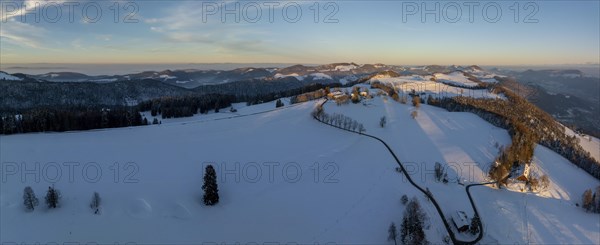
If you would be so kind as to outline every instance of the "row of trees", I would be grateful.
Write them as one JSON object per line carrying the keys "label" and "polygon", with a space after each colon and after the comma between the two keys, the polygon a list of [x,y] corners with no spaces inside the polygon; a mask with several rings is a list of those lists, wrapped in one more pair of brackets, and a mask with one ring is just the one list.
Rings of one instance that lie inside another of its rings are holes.
{"label": "row of trees", "polygon": [[[27,211],[34,211],[35,207],[39,205],[39,201],[35,194],[33,190],[30,186],[24,188],[23,201],[24,206]],[[45,197],[45,202],[48,208],[50,209],[59,208],[60,199],[62,198],[61,192],[52,186],[50,186]],[[94,192],[90,203],[90,207],[93,213],[98,215],[100,212],[100,208],[101,200],[100,196],[98,192]]]}
{"label": "row of trees", "polygon": [[138,105],[140,111],[150,111],[152,116],[161,115],[163,119],[166,118],[171,118],[190,117],[198,113],[202,114],[207,113],[211,110],[219,111],[219,109],[229,107],[235,101],[235,97],[231,95],[207,94],[208,95],[196,96],[172,97],[165,97],[143,102]]}
{"label": "row of trees", "polygon": [[[35,207],[39,205],[39,201],[35,194],[33,190],[30,186],[25,187],[23,196],[25,209],[28,211],[34,211]],[[48,208],[57,208],[61,197],[60,191],[56,189],[52,186],[50,186],[45,197],[45,202]]]}
{"label": "row of trees", "polygon": [[[201,187],[204,191],[203,201],[205,205],[211,206],[217,204],[219,200],[218,188],[216,172],[212,165],[208,165],[205,170],[204,183]],[[24,187],[23,200],[24,207],[28,211],[34,211],[39,204],[39,200],[30,186]],[[50,186],[45,197],[45,202],[48,208],[51,209],[58,208],[62,196],[60,191],[52,186]],[[94,192],[89,206],[94,214],[100,214],[101,199],[98,192]]]}
{"label": "row of trees", "polygon": [[[279,88],[270,88],[270,83],[255,81],[250,83],[235,83],[220,86],[203,86],[197,89],[196,93],[189,93],[185,95],[173,95],[155,99],[151,99],[140,103],[136,106],[118,106],[114,103],[107,104],[95,103],[93,99],[86,103],[70,103],[66,105],[59,103],[49,103],[44,107],[22,106],[30,109],[0,109],[0,134],[9,134],[52,131],[57,132],[124,127],[144,125],[151,123],[141,116],[140,112],[149,110],[154,117],[160,115],[164,118],[188,117],[198,113],[206,113],[211,110],[218,111],[223,108],[228,107],[235,102],[247,101],[249,105],[271,101],[284,97],[294,96],[291,104],[324,97],[326,86],[318,83],[305,85],[290,85],[278,84]],[[98,96],[93,92],[93,87],[84,91],[91,96]],[[262,88],[255,91],[249,84]],[[234,88],[245,88],[242,92]],[[340,83],[333,83],[332,86],[338,86]]]}
{"label": "row of trees", "polygon": [[328,93],[328,88],[326,89],[320,89],[315,91],[303,93],[295,96],[290,97],[290,103],[292,104],[301,103],[313,100],[319,99],[325,97]]}
{"label": "row of trees", "polygon": [[21,113],[6,113],[0,114],[0,134],[10,134],[36,132],[44,132],[51,131],[60,132],[78,130],[86,130],[104,128],[112,128],[144,125],[148,123],[142,117],[138,108],[115,107],[113,108],[42,108],[27,110]]}
{"label": "row of trees", "polygon": [[347,130],[363,134],[366,130],[363,124],[347,116],[340,114],[335,113],[332,115],[327,114],[322,107],[323,106],[318,106],[313,113],[313,117],[324,123],[338,127]]}

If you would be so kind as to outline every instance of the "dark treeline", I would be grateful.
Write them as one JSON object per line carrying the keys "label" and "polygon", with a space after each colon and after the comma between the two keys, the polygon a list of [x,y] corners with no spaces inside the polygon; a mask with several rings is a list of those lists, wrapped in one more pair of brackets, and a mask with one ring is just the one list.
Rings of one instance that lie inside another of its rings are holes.
{"label": "dark treeline", "polygon": [[0,134],[10,134],[36,132],[46,132],[51,131],[60,132],[78,130],[83,130],[136,126],[147,124],[142,118],[139,110],[135,107],[129,108],[122,107],[108,108],[80,108],[75,107],[71,108],[63,108],[59,109],[53,108],[39,108],[27,110],[20,113],[5,113],[0,116]]}
{"label": "dark treeline", "polygon": [[[144,125],[148,125],[148,120],[142,117],[140,112],[150,111],[152,116],[156,117],[169,118],[189,117],[199,113],[206,113],[212,110],[218,113],[220,109],[230,107],[232,103],[246,101],[250,105],[272,101],[284,97],[296,96],[315,91],[321,91],[327,85],[319,84],[310,84],[297,88],[284,89],[278,92],[250,93],[242,93],[238,95],[228,94],[190,94],[178,96],[171,96],[147,100],[140,103],[136,106],[92,106],[62,105],[39,107],[28,109],[8,109],[0,111],[0,134],[11,134],[37,132],[58,132],[95,129],[124,127]],[[332,83],[333,86],[339,86],[339,83]]]}
{"label": "dark treeline", "polygon": [[[505,95],[508,100],[496,99],[480,99],[460,96],[451,98],[431,99],[427,103],[453,111],[472,112],[494,125],[508,130],[512,138],[511,145],[503,149],[498,160],[500,166],[491,169],[490,176],[499,178],[506,177],[504,173],[509,173],[513,166],[526,163],[531,161],[536,143],[545,146],[559,154],[589,173],[596,178],[600,180],[600,164],[595,160],[579,145],[577,137],[567,135],[563,126],[559,124],[548,114],[527,101],[512,91],[502,86],[495,86],[495,90]],[[495,171],[503,173],[498,175]],[[501,81],[503,78],[495,78]]]}
{"label": "dark treeline", "polygon": [[198,113],[203,114],[211,110],[219,111],[219,109],[230,107],[231,103],[235,102],[235,97],[231,95],[227,95],[209,94],[210,95],[194,96],[172,97],[165,97],[143,102],[138,105],[140,111],[150,111],[152,116],[156,117],[156,116],[161,115],[163,119],[166,118],[171,118],[190,117]]}
{"label": "dark treeline", "polygon": [[318,98],[321,98],[326,95],[325,90],[329,88],[330,86],[335,87],[339,87],[342,85],[339,83],[331,83],[326,85],[317,83],[315,84],[311,84],[303,87],[280,92],[276,93],[271,93],[259,96],[247,97],[241,97],[246,98],[245,102],[246,101],[253,104],[260,103],[267,101],[272,101],[284,97],[291,97],[291,104],[304,102]]}

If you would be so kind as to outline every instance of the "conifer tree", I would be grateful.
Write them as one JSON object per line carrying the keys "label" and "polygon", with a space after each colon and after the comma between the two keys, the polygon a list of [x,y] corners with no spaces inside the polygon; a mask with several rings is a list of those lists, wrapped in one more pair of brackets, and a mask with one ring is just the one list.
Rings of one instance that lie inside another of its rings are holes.
{"label": "conifer tree", "polygon": [[203,200],[205,205],[210,206],[217,204],[219,202],[219,198],[217,180],[216,172],[213,167],[212,165],[208,165],[205,169],[204,182],[202,189],[203,189],[205,193],[204,192]]}
{"label": "conifer tree", "polygon": [[24,205],[27,211],[33,211],[35,208],[39,203],[39,201],[35,195],[31,187],[30,186],[26,186],[28,187],[25,187],[23,197],[24,201]]}

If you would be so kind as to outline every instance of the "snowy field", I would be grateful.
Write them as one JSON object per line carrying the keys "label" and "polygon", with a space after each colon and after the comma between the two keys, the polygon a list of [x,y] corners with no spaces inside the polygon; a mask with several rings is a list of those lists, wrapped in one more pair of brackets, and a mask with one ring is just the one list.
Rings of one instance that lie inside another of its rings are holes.
{"label": "snowy field", "polygon": [[[401,195],[416,196],[429,217],[427,239],[434,244],[441,244],[446,232],[433,206],[395,170],[398,165],[379,142],[321,124],[309,116],[318,101],[277,108],[271,103],[247,107],[243,104],[233,105],[239,111],[234,114],[223,108],[222,112],[180,119],[166,119],[159,125],[94,131],[0,136],[0,147],[2,184],[0,188],[0,242],[32,243],[37,242],[164,243],[292,243],[393,244],[386,241],[388,225],[393,221],[399,226],[404,208],[400,201]],[[498,152],[497,147],[511,142],[508,133],[469,113],[453,113],[423,104],[415,120],[410,115],[414,108],[383,97],[376,97],[363,103],[338,106],[332,101],[324,105],[327,113],[342,113],[364,124],[368,133],[384,139],[406,165],[410,174],[419,185],[429,188],[448,215],[458,210],[465,211],[470,218],[473,214],[463,184],[487,181],[486,172]],[[584,190],[598,186],[600,182],[548,149],[538,146],[533,160],[539,170],[549,176],[552,182],[548,191],[541,193],[524,193],[484,186],[471,188],[486,230],[483,243],[541,243],[598,244],[600,240],[600,217],[575,206]],[[217,169],[221,200],[215,207],[201,205],[203,169],[206,163],[213,163]],[[53,183],[63,194],[61,208],[54,210],[45,209],[43,202],[45,190]],[[34,212],[23,211],[22,198],[24,186],[32,186],[41,203]],[[434,182],[434,162],[440,162],[448,169],[450,184]],[[94,215],[88,206],[94,191],[100,192],[103,202],[100,215]],[[378,121],[384,115],[388,126],[381,128]],[[464,240],[473,240],[472,236],[460,234]]]}
{"label": "snowy field", "polygon": [[[426,105],[421,105],[416,119],[412,119],[410,114],[415,108],[411,105],[402,105],[390,99],[385,100],[377,97],[363,105],[337,106],[332,102],[324,106],[327,113],[340,113],[356,119],[365,125],[368,133],[383,139],[391,146],[405,164],[413,179],[421,186],[429,188],[441,205],[446,215],[456,211],[464,211],[471,218],[473,214],[463,185],[458,184],[457,177],[464,184],[476,183],[489,181],[486,174],[498,152],[497,146],[508,145],[511,140],[507,132],[488,123],[471,113],[449,112],[439,108]],[[575,204],[581,202],[581,196],[586,189],[595,188],[600,182],[559,155],[544,147],[538,146],[535,151],[533,162],[538,174],[547,174],[550,178],[551,184],[548,190],[538,193],[524,193],[497,189],[490,187],[474,187],[474,199],[479,208],[487,233],[483,242],[516,243],[543,243],[599,244],[600,240],[600,215],[587,213]],[[434,172],[435,161],[445,164],[450,181],[446,184],[435,181]],[[529,216],[522,216],[524,206],[519,203],[530,200],[528,208],[530,212]],[[385,128],[379,127],[379,118],[386,116],[388,124]],[[498,208],[502,211],[515,214],[500,216]],[[529,225],[521,227],[522,222]]]}
{"label": "snowy field", "polygon": [[598,161],[600,161],[600,139],[597,138],[589,135],[584,136],[576,133],[572,130],[567,127],[565,127],[565,131],[567,135],[575,135],[579,139],[579,143],[582,147],[584,149],[590,153],[592,157]]}
{"label": "snowy field", "polygon": [[[455,87],[439,82],[431,81],[432,76],[425,76],[414,75],[410,76],[390,77],[384,77],[374,78],[369,81],[377,81],[394,86],[396,89],[405,94],[412,92],[413,90],[417,93],[424,93],[426,96],[431,95],[437,98],[443,97],[466,96],[477,98],[495,98],[504,99],[505,97],[501,95],[492,93],[485,89],[471,89]],[[455,81],[454,84],[460,83],[459,81]]]}
{"label": "snowy field", "polygon": [[[420,198],[424,207],[433,211],[432,207],[394,171],[396,164],[383,148],[371,140],[327,127],[309,117],[315,103],[306,103],[298,106],[249,117],[226,120],[166,124],[141,127],[82,132],[0,136],[3,168],[18,164],[17,172],[3,172],[6,181],[1,186],[1,242],[84,242],[93,241],[101,243],[125,242],[148,243],[254,242],[343,243],[386,243],[387,228],[392,221],[400,224],[403,208],[399,198],[404,194]],[[63,195],[61,208],[52,211],[40,205],[33,213],[24,212],[22,204],[22,191],[25,186],[32,186],[40,200],[52,180]],[[207,207],[201,204],[203,167],[204,162],[216,162],[221,200],[217,206]],[[443,226],[438,217],[431,214],[428,235],[431,242],[442,242],[437,230]],[[98,191],[103,199],[101,215],[93,215],[88,206],[93,191]],[[40,162],[40,171],[21,178],[21,162],[29,169],[35,168],[35,162]],[[71,162],[77,162],[71,182],[67,172]],[[98,177],[93,166],[98,166],[103,174]],[[56,169],[62,170],[62,176],[57,178]],[[272,175],[267,166],[273,166]]]}
{"label": "snowy field", "polygon": [[478,85],[477,83],[472,81],[461,72],[453,72],[449,74],[439,73],[434,74],[434,78],[435,77],[437,81],[450,84],[469,87],[474,87]]}

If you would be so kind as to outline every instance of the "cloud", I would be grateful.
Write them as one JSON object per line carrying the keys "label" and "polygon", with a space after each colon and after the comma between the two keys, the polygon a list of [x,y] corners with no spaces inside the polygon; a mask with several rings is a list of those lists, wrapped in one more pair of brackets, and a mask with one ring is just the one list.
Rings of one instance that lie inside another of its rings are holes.
{"label": "cloud", "polygon": [[0,28],[0,37],[7,41],[17,45],[33,48],[44,48],[40,40],[44,40],[43,35],[47,33],[45,29],[38,26],[36,26],[16,20],[19,19],[24,19],[23,16],[35,11],[38,11],[46,5],[51,3],[58,5],[62,4],[65,0],[25,0],[20,3],[16,2],[7,2],[2,4],[4,5],[0,9],[0,21],[2,24],[2,28]]}
{"label": "cloud", "polygon": [[[152,18],[144,19],[144,22],[150,25],[150,30],[155,33],[162,35],[165,42],[191,44],[198,44],[202,46],[194,46],[208,48],[221,53],[249,53],[260,52],[268,49],[268,42],[263,38],[270,33],[261,29],[259,24],[245,23],[222,23],[219,14],[212,16],[204,21],[202,15],[203,9],[202,2],[189,1],[183,1],[182,3],[167,10],[165,16],[157,18]],[[235,3],[230,1],[224,3],[225,5]]]}
{"label": "cloud", "polygon": [[9,20],[17,17],[21,17],[27,14],[35,11],[39,11],[45,6],[49,4],[56,5],[62,5],[66,0],[25,0],[20,3],[18,1],[14,1],[6,2],[2,4],[2,8],[0,10],[0,20],[4,24]]}
{"label": "cloud", "polygon": [[3,23],[0,29],[0,36],[7,41],[17,45],[30,47],[31,48],[44,48],[40,40],[43,40],[43,37],[46,32],[45,29],[28,24],[17,21],[10,19]]}

